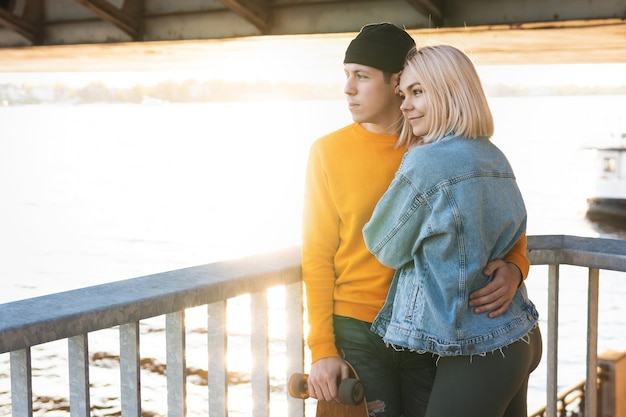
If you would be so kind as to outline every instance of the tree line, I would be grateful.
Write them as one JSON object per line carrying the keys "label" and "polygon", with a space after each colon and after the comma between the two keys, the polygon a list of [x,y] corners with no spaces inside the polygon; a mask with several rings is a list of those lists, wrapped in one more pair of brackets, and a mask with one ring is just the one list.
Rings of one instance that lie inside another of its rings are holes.
{"label": "tree line", "polygon": [[[139,83],[129,87],[108,86],[104,81],[93,81],[81,88],[60,83],[50,85],[26,83],[18,85],[10,83],[0,84],[0,106],[28,104],[59,103],[85,104],[96,103],[183,103],[206,102],[260,101],[279,100],[330,100],[343,99],[343,86],[341,82],[335,83],[317,84],[301,82],[281,82],[262,80],[253,82],[216,80],[202,81],[190,79],[182,81],[166,80],[154,85],[147,86]],[[626,95],[626,85],[614,86],[579,86],[575,85],[547,86],[523,86],[508,84],[485,84],[489,97],[564,95]]]}

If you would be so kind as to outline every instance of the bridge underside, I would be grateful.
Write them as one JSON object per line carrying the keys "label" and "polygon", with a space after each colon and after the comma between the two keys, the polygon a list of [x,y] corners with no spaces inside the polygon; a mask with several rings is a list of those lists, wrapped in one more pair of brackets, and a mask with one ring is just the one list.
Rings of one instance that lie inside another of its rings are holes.
{"label": "bridge underside", "polygon": [[268,40],[294,41],[294,60],[307,44],[321,37],[335,39],[342,44],[338,49],[343,52],[346,41],[366,23],[388,21],[408,29],[416,38],[456,44],[470,50],[477,61],[485,64],[626,62],[626,0],[443,0],[79,0],[0,0],[0,72],[26,71],[115,70],[111,57],[129,61],[130,69],[162,69],[186,63],[193,66],[197,56],[219,41],[236,43],[239,38],[257,37]]}

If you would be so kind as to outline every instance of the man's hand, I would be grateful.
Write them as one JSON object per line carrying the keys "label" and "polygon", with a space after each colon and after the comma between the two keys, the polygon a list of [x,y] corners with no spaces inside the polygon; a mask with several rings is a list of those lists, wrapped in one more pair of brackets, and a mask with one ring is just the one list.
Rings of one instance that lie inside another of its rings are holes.
{"label": "man's hand", "polygon": [[342,380],[349,377],[349,370],[348,366],[342,358],[338,357],[331,357],[318,360],[311,365],[308,381],[309,397],[330,402],[335,402],[339,403],[337,384],[338,380]]}
{"label": "man's hand", "polygon": [[479,314],[489,311],[489,317],[494,318],[504,313],[508,308],[522,280],[521,272],[515,264],[509,263],[502,260],[495,260],[488,263],[482,272],[487,276],[494,274],[493,278],[486,286],[471,293],[469,297],[469,306],[474,307],[474,313]]}

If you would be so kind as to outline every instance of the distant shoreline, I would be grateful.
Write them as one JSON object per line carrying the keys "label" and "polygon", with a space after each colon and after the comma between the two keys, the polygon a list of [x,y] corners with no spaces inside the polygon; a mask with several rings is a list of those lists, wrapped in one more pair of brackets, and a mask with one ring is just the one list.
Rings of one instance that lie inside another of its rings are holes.
{"label": "distant shoreline", "polygon": [[[33,104],[81,104],[104,103],[118,104],[129,103],[134,104],[224,102],[289,100],[342,100],[343,83],[328,83],[286,82],[262,80],[251,82],[215,80],[203,81],[189,79],[180,81],[165,80],[149,87],[139,83],[126,87],[109,86],[104,81],[93,81],[82,87],[77,87],[58,82],[53,84],[45,83],[0,83],[0,106],[9,106]],[[485,88],[489,97],[550,96],[619,95],[626,95],[626,84],[601,86],[561,85],[519,85],[511,83],[503,83],[489,84],[485,83]]]}

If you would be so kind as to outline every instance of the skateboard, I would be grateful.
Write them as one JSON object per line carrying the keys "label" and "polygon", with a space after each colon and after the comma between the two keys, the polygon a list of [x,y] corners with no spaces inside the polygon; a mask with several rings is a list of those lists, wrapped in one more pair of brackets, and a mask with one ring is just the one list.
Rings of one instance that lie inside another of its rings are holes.
{"label": "skateboard", "polygon": [[[321,400],[318,401],[316,409],[316,417],[368,417],[368,411],[364,393],[364,388],[357,374],[352,365],[348,363],[349,369],[349,378],[344,380],[338,381],[338,396],[341,403],[328,402]],[[308,387],[308,374],[295,373],[289,378],[288,385],[288,392],[291,397],[305,399],[309,398]]]}

